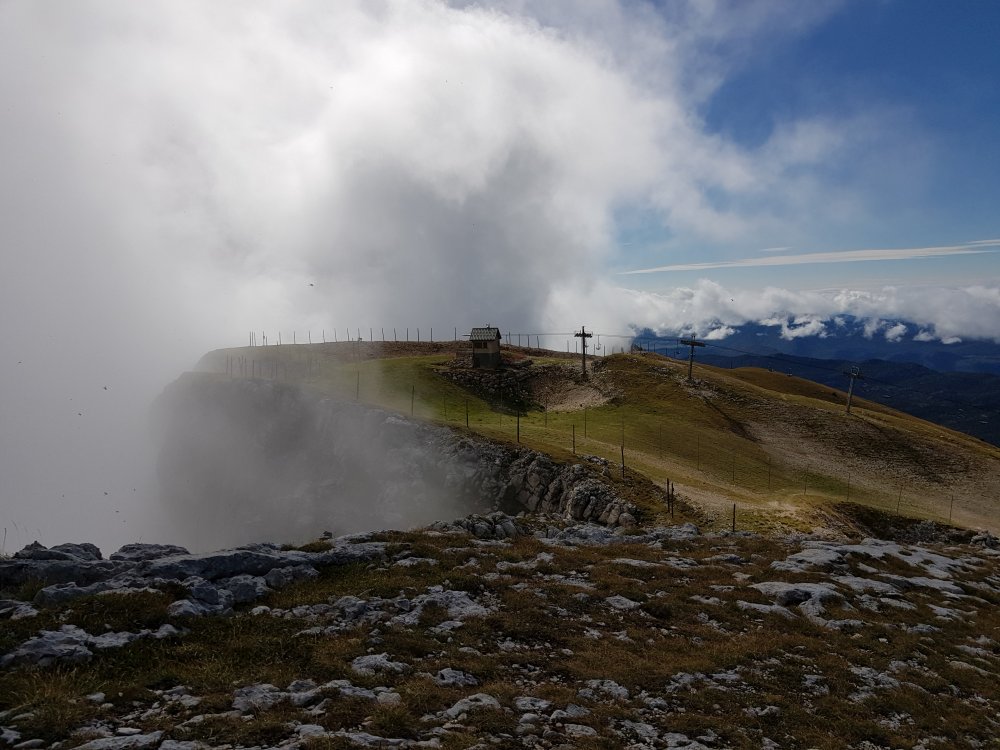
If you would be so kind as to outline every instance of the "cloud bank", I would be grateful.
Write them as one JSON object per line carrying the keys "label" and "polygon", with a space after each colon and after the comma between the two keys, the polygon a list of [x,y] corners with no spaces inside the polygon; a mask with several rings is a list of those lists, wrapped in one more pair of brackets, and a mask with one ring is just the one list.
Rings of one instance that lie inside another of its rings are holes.
{"label": "cloud bank", "polygon": [[635,330],[648,329],[661,334],[691,334],[713,339],[723,338],[739,325],[754,322],[781,327],[783,338],[790,339],[806,336],[824,336],[839,325],[838,318],[847,315],[866,321],[865,332],[868,336],[883,335],[890,344],[909,336],[918,341],[941,341],[949,343],[965,339],[990,340],[1000,344],[1000,288],[983,286],[959,288],[886,287],[876,290],[794,291],[772,287],[761,290],[734,290],[710,280],[701,280],[689,286],[675,288],[666,293],[637,291],[606,284],[595,290],[594,309],[608,321],[625,314]]}

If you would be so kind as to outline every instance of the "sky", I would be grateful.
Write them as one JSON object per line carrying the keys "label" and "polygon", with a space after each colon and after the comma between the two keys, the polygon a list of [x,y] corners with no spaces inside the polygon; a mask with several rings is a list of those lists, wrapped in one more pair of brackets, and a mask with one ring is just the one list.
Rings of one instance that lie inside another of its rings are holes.
{"label": "sky", "polygon": [[281,3],[88,0],[68,5],[9,0],[0,4],[0,308],[0,509],[11,540],[54,543],[79,534],[107,544],[158,536],[147,415],[157,393],[209,349],[244,344],[251,329],[270,334],[406,326],[450,332],[488,323],[526,332],[710,330],[747,321],[842,316],[912,321],[914,335],[943,339],[1000,338],[1000,50],[1000,5],[976,0],[673,0],[501,0],[492,3],[403,0]]}

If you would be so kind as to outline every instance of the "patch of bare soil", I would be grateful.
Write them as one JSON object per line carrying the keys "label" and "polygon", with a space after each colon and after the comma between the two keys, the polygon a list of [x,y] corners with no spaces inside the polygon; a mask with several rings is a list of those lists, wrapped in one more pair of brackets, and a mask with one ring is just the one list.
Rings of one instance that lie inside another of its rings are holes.
{"label": "patch of bare soil", "polygon": [[548,365],[537,367],[529,383],[529,387],[533,401],[549,411],[567,412],[600,406],[607,403],[614,397],[614,393],[602,380],[600,374],[591,373],[588,380],[583,380],[579,369],[574,365]]}

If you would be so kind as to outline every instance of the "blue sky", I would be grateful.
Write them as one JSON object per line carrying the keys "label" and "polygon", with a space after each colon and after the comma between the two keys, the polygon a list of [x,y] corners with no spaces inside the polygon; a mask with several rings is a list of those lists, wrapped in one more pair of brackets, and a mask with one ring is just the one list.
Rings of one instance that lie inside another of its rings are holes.
{"label": "blue sky", "polygon": [[[783,196],[755,198],[760,209],[773,210],[783,218],[773,229],[715,243],[694,233],[676,232],[640,207],[625,207],[618,212],[619,268],[640,268],[841,250],[948,246],[1000,238],[1000,24],[1000,2],[891,0],[884,2],[846,2],[806,28],[741,40],[714,51],[726,61],[726,77],[695,110],[707,133],[716,134],[752,154],[765,148],[777,130],[799,120],[819,120],[840,133],[848,146],[806,167],[817,192],[794,218]],[[907,284],[996,282],[1000,276],[1000,247],[979,254],[886,261],[679,271],[627,277],[627,284],[650,290],[699,277],[745,287],[768,283],[797,288]],[[835,204],[846,199],[858,204],[838,218],[826,212],[825,199]],[[717,194],[718,205],[753,206],[743,196]]]}

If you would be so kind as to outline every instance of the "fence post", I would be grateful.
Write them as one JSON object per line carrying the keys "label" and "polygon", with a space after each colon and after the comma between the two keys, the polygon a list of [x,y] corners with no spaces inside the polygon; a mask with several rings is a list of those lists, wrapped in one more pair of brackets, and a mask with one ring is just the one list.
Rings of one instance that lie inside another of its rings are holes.
{"label": "fence post", "polygon": [[950,504],[948,521],[950,526],[952,523],[952,515],[954,503],[954,495],[950,495]]}
{"label": "fence post", "polygon": [[621,449],[621,465],[622,479],[625,479],[625,462],[624,445],[622,442]]}
{"label": "fence post", "polygon": [[732,532],[735,533],[736,529],[736,505],[734,502],[733,506],[732,517]]}

